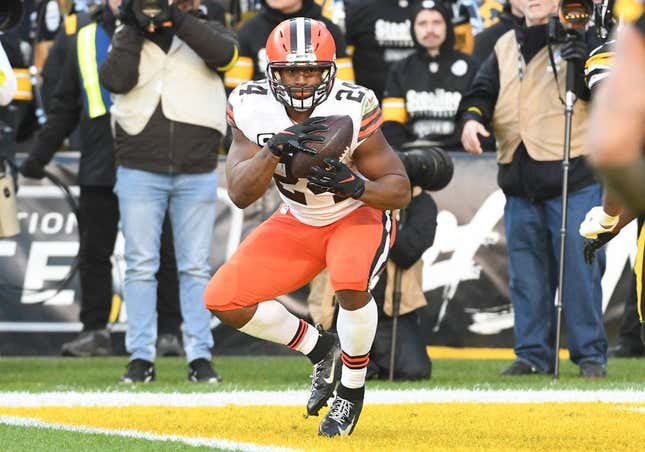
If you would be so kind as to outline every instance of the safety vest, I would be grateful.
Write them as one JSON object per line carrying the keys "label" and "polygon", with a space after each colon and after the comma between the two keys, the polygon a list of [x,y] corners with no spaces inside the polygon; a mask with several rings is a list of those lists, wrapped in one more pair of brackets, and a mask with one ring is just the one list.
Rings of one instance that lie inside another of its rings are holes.
{"label": "safety vest", "polygon": [[112,104],[110,93],[99,83],[99,69],[108,54],[111,39],[100,24],[93,22],[79,29],[77,36],[77,55],[80,74],[82,83],[81,84],[85,109],[89,118],[93,119],[107,114]]}

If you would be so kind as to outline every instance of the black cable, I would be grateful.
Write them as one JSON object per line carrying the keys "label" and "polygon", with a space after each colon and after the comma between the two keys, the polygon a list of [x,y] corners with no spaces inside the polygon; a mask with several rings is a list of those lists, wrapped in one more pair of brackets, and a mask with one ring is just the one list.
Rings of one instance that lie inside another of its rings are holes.
{"label": "black cable", "polygon": [[[11,284],[0,284],[0,288],[4,290],[11,290],[17,292],[22,292],[41,293],[47,291],[55,290],[55,292],[49,299],[53,298],[65,288],[73,278],[78,270],[80,262],[79,254],[77,253],[67,274],[59,283],[52,287],[45,287],[38,289],[24,287]],[[66,200],[77,220],[78,226],[78,205],[71,192],[68,185],[64,183],[61,179],[47,170],[43,170],[45,177],[49,180],[62,191]],[[18,168],[14,160],[7,158],[5,160],[14,171],[18,174]]]}

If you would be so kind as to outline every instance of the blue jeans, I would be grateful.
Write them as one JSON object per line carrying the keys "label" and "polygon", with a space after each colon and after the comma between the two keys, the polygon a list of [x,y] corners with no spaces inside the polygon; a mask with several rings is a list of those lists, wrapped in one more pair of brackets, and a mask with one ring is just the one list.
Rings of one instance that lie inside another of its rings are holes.
{"label": "blue jeans", "polygon": [[[552,372],[555,356],[556,311],[554,303],[558,280],[560,249],[561,197],[554,198],[535,204],[522,197],[508,197],[505,207],[504,220],[508,251],[508,263],[511,295],[515,318],[514,326],[515,352],[518,360],[530,363],[543,372]],[[593,265],[589,266],[584,262],[583,249],[583,239],[577,231],[589,208],[601,204],[601,190],[599,185],[595,184],[569,194],[566,230],[564,284],[563,297],[564,329],[571,359],[576,365],[585,362],[606,363],[607,340],[603,322],[601,280],[605,265],[604,249],[597,251]]]}
{"label": "blue jeans", "polygon": [[159,267],[160,236],[165,213],[168,208],[172,225],[180,288],[180,306],[183,319],[183,340],[188,362],[200,358],[211,359],[212,335],[209,326],[211,315],[203,303],[203,295],[210,276],[210,267],[208,261],[214,225],[217,194],[217,177],[215,171],[199,174],[185,174],[169,175],[118,167],[115,191],[118,197],[122,231],[125,239],[125,254],[126,266],[124,296],[128,315],[128,323],[126,335],[126,348],[132,359],[142,359],[151,361],[155,359],[157,331],[156,310],[156,298],[157,282],[154,276]]}

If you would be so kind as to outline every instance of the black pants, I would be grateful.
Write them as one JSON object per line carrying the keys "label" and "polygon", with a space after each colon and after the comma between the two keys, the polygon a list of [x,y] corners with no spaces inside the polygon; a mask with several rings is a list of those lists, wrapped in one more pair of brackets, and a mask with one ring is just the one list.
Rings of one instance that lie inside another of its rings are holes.
{"label": "black pants", "polygon": [[[113,252],[118,230],[119,215],[118,200],[111,187],[99,187],[81,186],[79,208],[79,232],[80,238],[79,261],[79,271],[81,287],[81,306],[80,319],[83,325],[83,330],[93,330],[105,328],[108,321],[113,296],[111,256]],[[157,300],[158,322],[158,334],[174,333],[178,334],[181,321],[179,306],[179,283],[170,221],[166,214],[161,237],[160,268],[156,275],[158,282]]]}

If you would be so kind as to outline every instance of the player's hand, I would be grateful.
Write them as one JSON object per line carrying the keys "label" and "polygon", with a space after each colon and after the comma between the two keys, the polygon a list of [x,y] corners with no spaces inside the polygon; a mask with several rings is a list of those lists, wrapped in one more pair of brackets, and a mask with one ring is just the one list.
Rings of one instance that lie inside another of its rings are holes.
{"label": "player's hand", "polygon": [[617,235],[616,233],[606,232],[601,234],[600,234],[594,239],[585,239],[584,244],[584,259],[587,264],[591,265],[595,257],[595,252]]}
{"label": "player's hand", "polygon": [[295,151],[300,151],[314,155],[318,152],[304,144],[307,142],[323,142],[325,137],[315,134],[315,132],[327,131],[327,126],[323,124],[324,118],[310,118],[303,122],[292,126],[275,135],[266,143],[269,150],[275,155],[279,157],[283,157]]}
{"label": "player's hand", "polygon": [[471,154],[480,154],[483,152],[478,135],[486,137],[490,136],[490,134],[480,122],[471,119],[466,122],[463,127],[461,139],[464,149]]}
{"label": "player's hand", "polygon": [[579,234],[588,239],[596,239],[599,234],[613,231],[619,220],[619,216],[611,216],[606,214],[602,206],[595,206],[586,215],[584,220],[579,227]]}
{"label": "player's hand", "polygon": [[44,168],[42,164],[32,157],[28,157],[28,158],[24,160],[18,169],[21,174],[25,177],[35,179],[41,179],[45,177]]}
{"label": "player's hand", "polygon": [[364,180],[353,172],[344,164],[336,159],[328,158],[324,160],[325,165],[324,168],[317,165],[312,167],[311,173],[308,177],[308,182],[307,187],[315,193],[324,192],[330,192],[345,198],[352,198],[357,199],[361,197],[365,189],[365,184]]}

